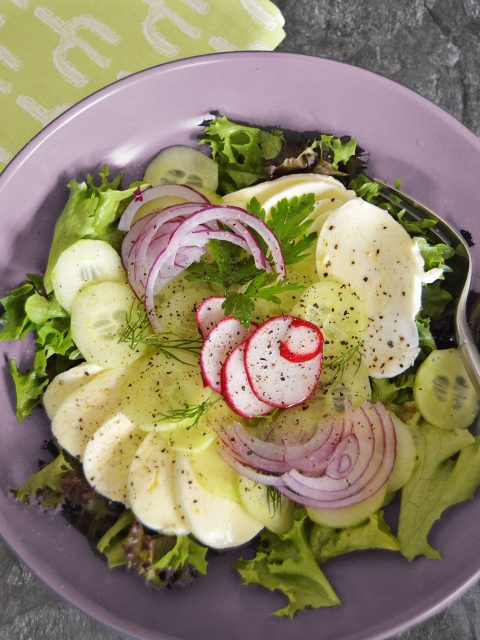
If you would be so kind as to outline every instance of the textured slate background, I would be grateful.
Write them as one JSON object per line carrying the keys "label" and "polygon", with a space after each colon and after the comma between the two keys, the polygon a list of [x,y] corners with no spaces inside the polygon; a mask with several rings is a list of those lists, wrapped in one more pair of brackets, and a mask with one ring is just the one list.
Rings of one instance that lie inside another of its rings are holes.
{"label": "textured slate background", "polygon": [[[286,19],[287,36],[279,50],[311,54],[343,61],[377,72],[416,91],[448,111],[475,133],[480,135],[480,0],[276,0]],[[35,640],[41,638],[52,640],[122,640],[122,636],[100,625],[64,602],[40,582],[0,541],[0,640]],[[478,640],[480,636],[480,588],[476,587],[448,609],[420,626],[397,636],[395,640]]]}

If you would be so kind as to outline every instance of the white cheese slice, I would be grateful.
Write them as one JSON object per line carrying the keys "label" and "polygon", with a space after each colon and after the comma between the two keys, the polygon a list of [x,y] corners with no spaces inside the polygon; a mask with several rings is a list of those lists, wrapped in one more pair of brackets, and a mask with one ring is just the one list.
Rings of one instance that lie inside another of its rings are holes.
{"label": "white cheese slice", "polygon": [[177,454],[176,475],[176,491],[192,533],[200,542],[212,548],[221,549],[242,545],[254,537],[264,526],[251,516],[239,504],[223,497],[218,496],[206,490],[198,481],[188,456],[181,454]]}
{"label": "white cheese slice", "polygon": [[136,517],[145,525],[154,530],[173,535],[184,535],[189,533],[189,526],[182,509],[177,500],[175,487],[176,467],[175,453],[169,451],[161,435],[155,432],[150,432],[138,448],[131,463],[128,478],[128,499],[132,510]]}
{"label": "white cheese slice", "polygon": [[96,430],[115,412],[124,388],[123,384],[126,379],[127,367],[104,370],[98,373],[88,382],[69,394],[57,409],[52,422],[52,432],[59,445],[72,455],[82,459],[86,445]]}
{"label": "white cheese slice", "polygon": [[315,207],[310,217],[314,220],[310,231],[319,231],[328,212],[340,206],[349,200],[355,197],[355,191],[347,190],[342,183],[333,177],[311,173],[285,175],[272,181],[263,182],[253,186],[242,189],[227,195],[223,199],[226,204],[244,207],[254,197],[258,200],[266,212],[268,218],[271,208],[284,198],[289,199],[311,193],[315,194]]}
{"label": "white cheese slice", "polygon": [[112,417],[95,432],[85,448],[83,459],[83,468],[86,479],[97,492],[112,500],[118,501],[128,505],[127,485],[130,466],[138,448],[147,434],[142,431],[124,415],[120,413]]}
{"label": "white cheese slice", "polygon": [[48,418],[52,420],[60,405],[67,397],[71,393],[91,380],[96,373],[102,371],[102,367],[91,363],[83,363],[59,374],[51,381],[46,390],[43,397],[43,402]]}
{"label": "white cheese slice", "polygon": [[419,352],[419,342],[415,319],[421,307],[422,283],[431,280],[432,273],[425,274],[423,261],[417,244],[397,221],[385,211],[356,197],[330,214],[320,233],[317,246],[317,270],[319,277],[331,277],[352,287],[358,295],[368,315],[368,320],[362,347],[364,358],[372,377],[392,377],[404,371],[412,365]]}

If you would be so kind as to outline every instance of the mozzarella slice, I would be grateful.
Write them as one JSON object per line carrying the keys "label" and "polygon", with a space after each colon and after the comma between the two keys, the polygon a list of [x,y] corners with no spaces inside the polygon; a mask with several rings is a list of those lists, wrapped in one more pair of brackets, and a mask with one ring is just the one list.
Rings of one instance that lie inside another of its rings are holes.
{"label": "mozzarella slice", "polygon": [[52,420],[62,402],[66,399],[68,395],[76,390],[92,379],[95,374],[102,371],[102,367],[95,364],[87,363],[83,363],[57,375],[48,386],[43,397],[43,404],[49,419]]}
{"label": "mozzarella slice", "polygon": [[83,459],[83,468],[86,479],[97,492],[112,500],[118,501],[128,505],[127,488],[129,469],[136,452],[146,434],[142,431],[124,415],[119,413],[102,425],[93,435],[86,446]]}
{"label": "mozzarella slice", "polygon": [[60,405],[54,416],[52,423],[52,432],[59,445],[72,455],[82,459],[86,445],[96,430],[115,412],[124,388],[123,382],[126,378],[127,368],[123,367],[118,369],[109,369],[97,373],[94,378],[71,393],[67,397]]}
{"label": "mozzarella slice", "polygon": [[128,499],[132,510],[137,518],[145,525],[154,530],[173,535],[184,535],[189,533],[188,523],[181,507],[177,501],[175,489],[176,463],[175,454],[169,451],[161,435],[155,432],[150,432],[138,448],[131,463],[128,478]]}
{"label": "mozzarella slice", "polygon": [[419,352],[419,342],[415,319],[421,305],[422,283],[430,279],[432,274],[424,272],[424,263],[417,244],[397,221],[385,211],[356,197],[330,214],[320,233],[317,248],[317,271],[320,277],[331,277],[351,286],[358,295],[368,315],[368,320],[362,347],[364,358],[372,377],[393,377],[411,366]]}
{"label": "mozzarella slice", "polygon": [[188,456],[181,454],[177,454],[176,479],[176,491],[192,533],[200,542],[212,548],[221,549],[234,547],[245,543],[254,537],[264,526],[250,516],[239,504],[228,499],[214,495],[202,487],[198,481]]}
{"label": "mozzarella slice", "polygon": [[229,194],[223,197],[225,203],[237,206],[245,207],[250,200],[254,197],[258,200],[267,213],[267,219],[272,207],[277,205],[279,201],[285,198],[289,199],[311,193],[315,194],[315,208],[310,217],[314,220],[310,231],[319,231],[325,219],[327,213],[333,209],[337,208],[349,200],[355,197],[355,191],[347,190],[341,182],[331,176],[308,173],[287,175],[271,181],[267,181]]}

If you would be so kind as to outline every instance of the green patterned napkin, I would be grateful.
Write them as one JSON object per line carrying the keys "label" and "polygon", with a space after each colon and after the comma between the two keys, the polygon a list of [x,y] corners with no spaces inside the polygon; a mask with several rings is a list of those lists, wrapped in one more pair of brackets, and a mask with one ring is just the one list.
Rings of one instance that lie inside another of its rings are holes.
{"label": "green patterned napkin", "polygon": [[137,71],[166,61],[212,52],[252,49],[273,50],[284,37],[282,14],[270,0],[1,0],[0,9],[0,171],[23,145],[52,119],[87,95],[115,80]]}

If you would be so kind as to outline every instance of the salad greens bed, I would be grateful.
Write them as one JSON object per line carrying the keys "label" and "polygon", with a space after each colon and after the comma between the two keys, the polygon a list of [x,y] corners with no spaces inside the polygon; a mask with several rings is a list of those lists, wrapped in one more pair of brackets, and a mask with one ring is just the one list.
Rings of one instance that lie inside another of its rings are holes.
{"label": "salad greens bed", "polygon": [[[422,556],[438,560],[442,555],[428,543],[430,529],[447,508],[472,497],[480,482],[480,439],[466,430],[453,431],[436,428],[420,421],[414,405],[412,386],[416,367],[435,349],[455,346],[453,331],[454,300],[456,295],[455,262],[463,258],[456,248],[437,243],[430,232],[432,221],[412,221],[403,210],[383,200],[379,185],[366,175],[366,155],[353,138],[313,132],[302,133],[254,127],[217,115],[203,124],[199,144],[206,145],[219,168],[219,191],[221,195],[290,173],[311,172],[334,176],[366,200],[386,209],[412,236],[420,236],[420,248],[427,270],[439,266],[445,275],[435,283],[423,285],[422,308],[417,320],[421,351],[413,368],[392,379],[372,379],[372,402],[382,401],[408,425],[416,445],[416,463],[412,476],[401,492],[398,526],[394,534],[382,510],[375,513],[358,526],[336,529],[311,522],[302,506],[297,508],[292,529],[283,535],[263,530],[255,552],[237,562],[236,567],[245,584],[258,583],[269,589],[282,591],[289,602],[274,615],[290,616],[307,607],[317,608],[339,604],[339,600],[322,569],[330,558],[356,551],[375,548],[399,552],[409,560]],[[31,368],[21,373],[14,359],[8,364],[15,387],[17,419],[22,422],[41,401],[45,389],[54,376],[83,360],[70,335],[70,317],[57,301],[52,291],[51,273],[63,250],[82,238],[105,240],[118,249],[123,235],[116,229],[118,220],[141,183],[137,182],[122,190],[120,174],[110,179],[108,167],[103,167],[97,184],[90,175],[84,182],[70,181],[70,196],[56,226],[45,275],[31,274],[1,299],[0,340],[23,340],[29,333],[35,337],[36,353]],[[79,462],[50,443],[49,449],[56,456],[12,493],[22,503],[38,502],[44,508],[57,508],[86,535],[112,568],[124,565],[157,586],[184,584],[207,571],[208,549],[188,536],[168,536],[151,531],[138,522],[130,510],[97,494],[86,481]],[[231,243],[213,240],[208,244],[213,259],[192,264],[187,277],[216,284],[226,296],[225,314],[232,314],[248,326],[254,315],[256,300],[279,301],[278,294],[301,287],[298,283],[276,280],[276,275],[257,270],[252,259]],[[308,217],[315,205],[312,193],[278,203],[267,222],[281,243],[286,264],[298,263],[313,249],[318,235],[310,231]],[[157,345],[174,358],[184,349],[196,351],[193,344],[179,344],[163,336]],[[471,302],[472,329],[480,345],[480,303],[474,295]],[[137,319],[122,338],[127,341],[142,340],[142,325]],[[255,199],[247,205],[250,212],[265,219],[265,213]],[[192,419],[202,414],[193,410]]]}

